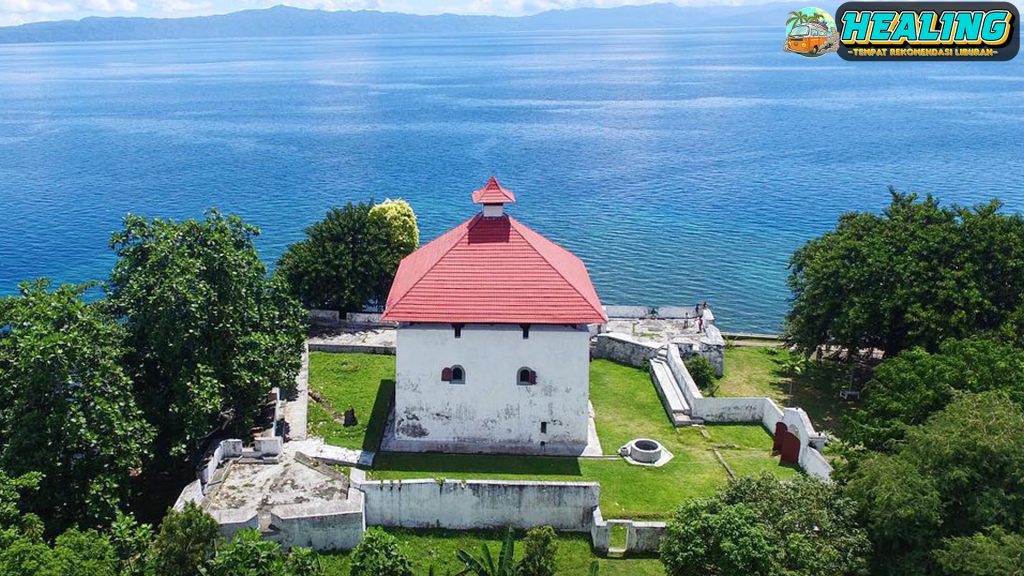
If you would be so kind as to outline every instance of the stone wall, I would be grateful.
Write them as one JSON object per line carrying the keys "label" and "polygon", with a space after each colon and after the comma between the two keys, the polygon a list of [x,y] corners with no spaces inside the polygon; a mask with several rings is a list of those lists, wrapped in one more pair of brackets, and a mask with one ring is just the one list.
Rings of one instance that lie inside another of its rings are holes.
{"label": "stone wall", "polygon": [[243,509],[223,510],[216,510],[210,511],[210,514],[218,524],[221,535],[226,538],[230,538],[243,529],[252,528],[259,529],[259,517],[256,508],[241,508]]}
{"label": "stone wall", "polygon": [[330,310],[310,309],[308,312],[309,319],[311,323],[319,325],[330,325],[337,324],[340,319],[338,310]]}
{"label": "stone wall", "polygon": [[614,526],[622,526],[626,528],[626,542],[623,552],[654,553],[658,551],[661,540],[667,531],[665,522],[645,522],[629,520],[615,519],[604,520],[600,508],[595,508],[592,514],[591,525],[590,529],[593,549],[601,553],[607,553],[610,547],[611,531]]}
{"label": "stone wall", "polygon": [[589,531],[593,513],[599,503],[600,487],[598,483],[582,482],[487,481],[483,480],[451,481],[425,479],[397,481],[365,481],[356,486],[365,494],[366,524],[393,527],[420,528],[443,528],[461,530],[511,527],[521,529],[547,525],[561,531]]}
{"label": "stone wall", "polygon": [[366,527],[363,506],[363,496],[359,491],[353,490],[350,496],[350,501],[310,504],[277,505],[271,509],[271,525],[277,532],[271,537],[285,548],[298,547],[308,547],[318,551],[350,550],[356,546],[361,539]]}
{"label": "stone wall", "polygon": [[799,463],[802,469],[809,474],[824,480],[830,480],[832,469],[821,453],[824,448],[825,437],[816,431],[806,413],[800,408],[780,408],[774,401],[766,397],[703,397],[685,366],[678,345],[669,344],[666,356],[666,362],[675,381],[691,408],[691,417],[701,419],[708,423],[723,422],[759,422],[773,435],[778,422],[784,422],[789,430],[801,439],[801,449]]}
{"label": "stone wall", "polygon": [[658,347],[635,340],[625,334],[615,333],[603,333],[596,336],[596,345],[594,356],[637,367],[644,367],[646,363],[657,355]]}

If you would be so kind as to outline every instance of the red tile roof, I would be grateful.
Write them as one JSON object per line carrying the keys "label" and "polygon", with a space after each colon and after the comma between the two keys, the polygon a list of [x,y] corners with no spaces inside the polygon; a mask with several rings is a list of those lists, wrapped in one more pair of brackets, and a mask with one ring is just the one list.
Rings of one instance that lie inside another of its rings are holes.
{"label": "red tile roof", "polygon": [[460,323],[508,323],[563,324],[604,323],[607,319],[583,262],[571,253],[509,216],[486,218],[479,214],[402,259],[388,298],[383,320],[392,321]]}
{"label": "red tile roof", "polygon": [[512,191],[506,189],[499,184],[493,175],[485,186],[473,192],[472,199],[474,203],[483,204],[509,204],[515,202],[515,196]]}

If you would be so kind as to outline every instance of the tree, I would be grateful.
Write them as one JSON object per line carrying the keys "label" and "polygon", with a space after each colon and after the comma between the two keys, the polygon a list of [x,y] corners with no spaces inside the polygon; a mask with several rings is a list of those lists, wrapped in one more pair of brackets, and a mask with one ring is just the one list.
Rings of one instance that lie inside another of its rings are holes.
{"label": "tree", "polygon": [[119,364],[123,353],[124,330],[96,303],[85,303],[81,297],[87,286],[63,286],[51,291],[49,281],[43,280],[21,285],[21,296],[0,300],[0,333],[0,467],[15,475],[36,472],[40,474],[40,489],[30,501],[30,510],[39,514],[53,531],[77,524],[90,526],[108,523],[128,495],[130,475],[143,464],[153,433],[135,402],[130,381]]}
{"label": "tree", "polygon": [[182,454],[197,447],[199,440],[218,427],[243,432],[251,426],[259,404],[274,385],[288,391],[297,375],[304,336],[303,314],[297,303],[287,296],[280,284],[266,279],[266,269],[252,244],[259,231],[236,216],[223,216],[212,210],[204,221],[188,220],[183,222],[127,216],[122,231],[114,234],[110,243],[118,257],[108,288],[111,307],[125,323],[128,347],[126,358],[140,403],[158,432],[156,448],[158,454]]}
{"label": "tree", "polygon": [[198,505],[188,502],[182,511],[170,510],[162,522],[160,530],[150,548],[150,564],[153,568],[156,576],[196,576],[214,554],[215,547],[220,538],[218,523]]}
{"label": "tree", "polygon": [[215,555],[202,572],[203,576],[315,576],[323,572],[317,559],[308,549],[296,548],[290,553],[284,552],[278,544],[264,539],[257,529],[245,529],[235,534],[232,539],[218,549]]}
{"label": "tree", "polygon": [[70,529],[56,538],[52,548],[43,539],[21,534],[13,541],[0,546],[0,574],[7,576],[115,576],[117,572],[117,560],[112,546],[106,536],[93,530],[83,531]]}
{"label": "tree", "polygon": [[852,501],[840,496],[836,487],[808,477],[798,477],[786,482],[767,474],[755,478],[736,478],[714,498],[691,501],[678,510],[669,525],[661,546],[661,557],[670,576],[706,574],[735,574],[804,576],[858,575],[866,573],[869,543],[866,534],[855,522],[856,507]]}
{"label": "tree", "polygon": [[705,357],[699,355],[695,355],[683,361],[695,384],[701,389],[713,394],[715,390],[715,382],[717,378],[714,367],[711,364]]}
{"label": "tree", "polygon": [[379,255],[381,262],[371,298],[378,303],[383,303],[386,299],[399,264],[402,259],[416,249],[419,243],[419,232],[415,213],[410,205],[404,200],[388,200],[372,207],[369,213],[370,222],[385,231],[386,243],[380,250],[384,251]]}
{"label": "tree", "polygon": [[1020,576],[1024,570],[1024,534],[1010,533],[997,527],[985,533],[966,537],[951,538],[945,541],[942,548],[935,552],[936,561],[944,573],[949,576]]}
{"label": "tree", "polygon": [[844,494],[856,501],[875,550],[873,564],[875,573],[912,576],[937,573],[939,560],[952,561],[938,551],[946,539],[971,537],[998,527],[1017,534],[1024,529],[1024,434],[1024,409],[1009,400],[1005,392],[959,393],[947,407],[933,415],[925,424],[907,430],[905,444],[892,454],[874,454],[852,468]]}
{"label": "tree", "polygon": [[351,576],[412,576],[413,572],[411,563],[407,556],[399,549],[397,541],[393,536],[378,528],[371,528],[366,531],[361,540],[352,553]]}
{"label": "tree", "polygon": [[119,513],[110,528],[109,537],[118,559],[119,567],[119,575],[124,576],[144,576],[147,572],[147,556],[149,548],[153,541],[153,531],[151,525],[138,523],[135,518],[129,515]]}
{"label": "tree", "polygon": [[556,570],[557,535],[549,525],[528,530],[524,542],[525,552],[523,557],[516,565],[516,576],[555,576]]}
{"label": "tree", "polygon": [[917,195],[892,192],[892,203],[882,214],[850,213],[842,216],[836,229],[806,243],[792,255],[788,283],[794,297],[785,322],[785,337],[809,355],[823,345],[856,352],[876,348],[890,357],[917,345],[933,353],[944,340],[998,330],[1024,301],[1024,217],[1001,214],[998,200],[969,209],[956,206],[942,207],[931,195],[920,202]]}
{"label": "tree", "polygon": [[1024,352],[1000,341],[978,338],[945,341],[936,353],[930,353],[922,348],[914,348],[883,362],[876,368],[872,380],[866,385],[864,401],[860,409],[848,416],[846,439],[876,451],[891,451],[897,448],[911,427],[922,424],[932,415],[950,403],[958,391],[980,392],[1003,389],[1016,404],[1024,406]]}
{"label": "tree", "polygon": [[343,312],[360,310],[369,303],[382,304],[390,288],[400,260],[416,248],[419,236],[414,212],[405,201],[389,201],[373,206],[368,203],[348,203],[345,207],[331,209],[324,219],[306,228],[306,238],[290,246],[278,262],[274,273],[283,278],[292,293],[307,308],[335,309]]}

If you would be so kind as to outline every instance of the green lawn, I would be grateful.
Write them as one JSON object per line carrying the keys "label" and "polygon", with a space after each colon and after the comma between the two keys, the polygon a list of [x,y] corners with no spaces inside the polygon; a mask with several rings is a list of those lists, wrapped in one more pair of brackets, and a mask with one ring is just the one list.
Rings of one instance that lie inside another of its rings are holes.
{"label": "green lawn", "polygon": [[780,407],[799,406],[807,412],[816,428],[840,434],[842,426],[842,414],[846,411],[855,409],[856,404],[842,401],[838,396],[839,391],[850,378],[845,367],[832,363],[811,363],[802,374],[793,375],[786,368],[786,363],[792,356],[788,350],[776,346],[740,347],[728,347],[725,353],[725,375],[718,382],[718,396],[766,396],[773,399]]}
{"label": "green lawn", "polygon": [[358,425],[346,428],[331,415],[327,409],[311,398],[309,405],[308,424],[311,433],[324,438],[328,444],[355,449],[376,450],[380,442],[387,416],[388,400],[394,390],[395,357],[387,355],[361,354],[337,354],[313,351],[310,355],[309,380],[311,389],[317,393],[339,413],[351,408],[355,409]]}
{"label": "green lawn", "polygon": [[[710,495],[727,482],[728,474],[711,449],[716,447],[736,474],[756,474],[766,470],[784,477],[798,473],[791,468],[778,466],[778,458],[770,455],[771,437],[760,425],[714,425],[703,428],[674,428],[668,420],[646,371],[599,359],[591,364],[591,400],[595,409],[598,433],[605,454],[615,454],[619,447],[637,437],[648,437],[658,440],[676,457],[661,468],[633,466],[618,458],[609,460],[587,458],[378,453],[369,476],[376,479],[440,478],[453,479],[523,479],[581,481],[595,481],[601,484],[601,508],[605,518],[666,518],[684,499]],[[375,388],[382,380],[390,385],[387,357],[344,354],[312,354],[309,383],[341,411],[349,405],[356,406],[357,414],[374,412],[372,398],[382,402]],[[379,430],[367,435],[367,440],[359,438],[356,428],[346,430],[331,419],[326,409],[315,412],[311,403],[311,422],[319,416],[327,421],[317,421],[312,430],[323,435],[330,443],[348,442],[342,446],[369,446],[379,438]],[[353,388],[353,400],[346,402],[346,389]]]}
{"label": "green lawn", "polygon": [[[416,576],[426,576],[430,567],[434,566],[437,576],[456,573],[463,568],[455,556],[457,550],[464,549],[475,555],[479,555],[481,542],[489,545],[493,556],[497,558],[504,532],[478,531],[419,530],[387,529],[399,539],[399,545],[412,561]],[[609,559],[596,557],[591,550],[590,536],[586,534],[562,534],[558,538],[557,569],[559,575],[571,576],[575,575],[584,576],[591,562],[597,559],[601,576],[664,576],[665,572],[659,560],[652,558]],[[322,554],[322,561],[328,576],[349,576],[350,553]],[[516,558],[520,557],[523,551],[521,541],[516,549]]]}

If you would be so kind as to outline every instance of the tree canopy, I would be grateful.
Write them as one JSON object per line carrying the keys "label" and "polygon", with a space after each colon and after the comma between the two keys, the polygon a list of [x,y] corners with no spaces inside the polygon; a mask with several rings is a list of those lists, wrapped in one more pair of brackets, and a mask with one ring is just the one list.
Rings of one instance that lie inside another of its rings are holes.
{"label": "tree canopy", "polygon": [[925,424],[907,430],[905,444],[894,454],[874,454],[857,463],[850,472],[844,493],[857,502],[860,516],[873,542],[875,552],[873,566],[875,573],[908,576],[937,574],[943,568],[949,576],[961,573],[950,551],[998,546],[1015,538],[992,535],[997,528],[1018,536],[1024,527],[1024,410],[1009,400],[1004,391],[960,393],[947,407],[933,415]]}
{"label": "tree canopy", "polygon": [[298,371],[304,336],[303,311],[276,281],[267,280],[265,267],[252,244],[259,231],[236,216],[223,216],[214,210],[203,220],[176,221],[127,216],[123,230],[114,234],[110,242],[118,257],[107,288],[110,306],[123,321],[127,334],[126,364],[148,420],[158,428],[156,452],[181,454],[196,447],[197,441],[218,427],[245,430],[251,425],[258,405],[272,387],[290,388]]}
{"label": "tree canopy", "polygon": [[389,200],[375,206],[365,202],[349,203],[344,207],[331,209],[324,218],[306,229],[306,238],[290,246],[278,262],[275,273],[284,279],[291,292],[306,308],[333,309],[343,312],[360,311],[369,303],[383,304],[394,278],[399,262],[418,246],[419,236],[415,215],[410,205],[403,200]]}
{"label": "tree canopy", "polygon": [[892,202],[882,214],[850,213],[842,216],[836,229],[806,243],[791,256],[789,284],[794,299],[784,325],[787,338],[809,355],[823,345],[851,350],[880,349],[889,357],[915,345],[934,352],[942,341],[1001,329],[1024,303],[1024,217],[1001,213],[998,200],[972,208],[941,206],[935,198],[892,192]]}
{"label": "tree canopy", "polygon": [[863,530],[856,524],[854,503],[840,495],[837,487],[803,475],[786,482],[766,474],[756,478],[748,477],[731,480],[725,489],[712,498],[691,500],[679,508],[670,522],[660,548],[660,555],[669,576],[727,575],[740,574],[755,576],[834,576],[866,574],[869,543]]}
{"label": "tree canopy", "polygon": [[845,439],[873,450],[894,450],[911,427],[922,424],[933,414],[948,405],[959,391],[978,392],[1003,389],[1012,401],[1024,407],[1024,352],[1001,341],[982,338],[971,338],[962,340],[949,340],[941,344],[937,352],[931,353],[922,348],[914,348],[883,362],[875,369],[872,380],[865,387],[865,398],[859,409],[851,413],[847,420]]}
{"label": "tree canopy", "polygon": [[46,280],[21,285],[21,295],[0,300],[0,333],[0,468],[13,475],[38,473],[39,489],[30,500],[30,510],[40,515],[52,529],[58,530],[74,525],[93,526],[110,522],[128,495],[130,474],[142,466],[154,433],[134,401],[131,382],[121,367],[124,331],[103,309],[102,303],[86,303],[81,298],[86,287],[65,285],[52,290]]}

